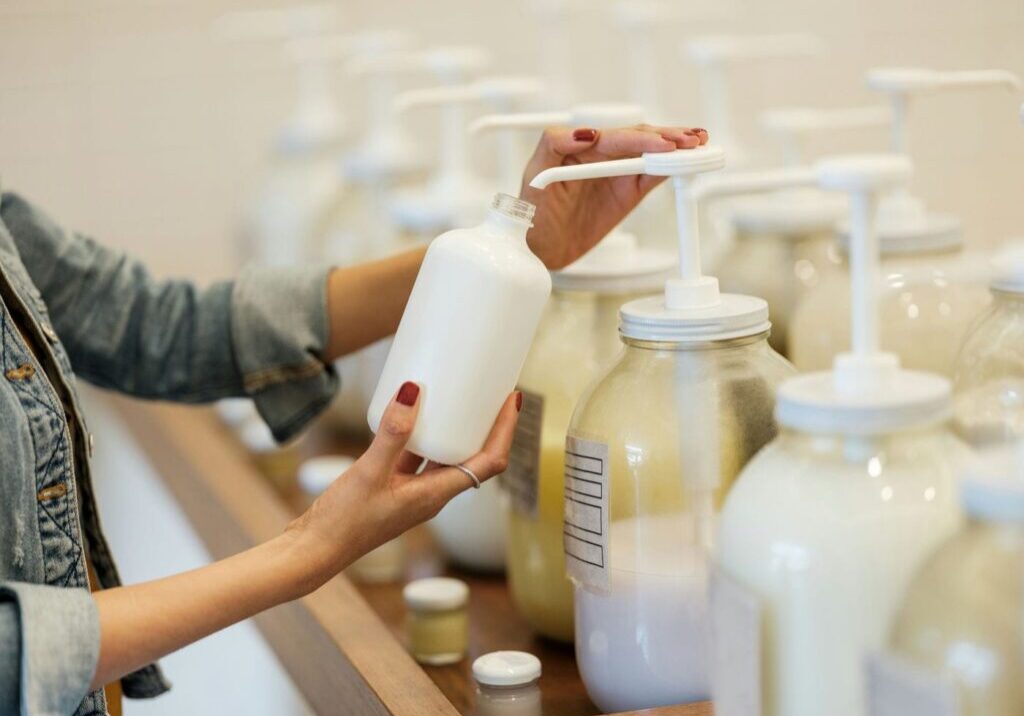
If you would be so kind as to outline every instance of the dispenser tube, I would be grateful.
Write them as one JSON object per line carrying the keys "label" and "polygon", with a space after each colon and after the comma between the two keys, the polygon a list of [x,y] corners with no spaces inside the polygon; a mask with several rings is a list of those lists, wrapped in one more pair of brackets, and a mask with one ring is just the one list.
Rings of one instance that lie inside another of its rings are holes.
{"label": "dispenser tube", "polygon": [[875,222],[877,202],[874,196],[867,192],[850,192],[850,243],[849,250],[851,293],[851,346],[853,354],[860,357],[875,355],[880,351],[879,329],[878,287],[880,247]]}
{"label": "dispenser tube", "polygon": [[686,237],[695,237],[699,235],[698,220],[698,209],[689,177],[675,174],[672,179],[675,196],[675,201],[679,241],[679,255],[680,277],[687,281],[698,281],[702,276],[700,242],[695,240],[682,240]]}
{"label": "dispenser tube", "polygon": [[621,176],[636,175],[645,173],[646,164],[643,157],[550,168],[536,175],[530,182],[531,188],[544,189],[552,183],[573,180],[580,180]]}

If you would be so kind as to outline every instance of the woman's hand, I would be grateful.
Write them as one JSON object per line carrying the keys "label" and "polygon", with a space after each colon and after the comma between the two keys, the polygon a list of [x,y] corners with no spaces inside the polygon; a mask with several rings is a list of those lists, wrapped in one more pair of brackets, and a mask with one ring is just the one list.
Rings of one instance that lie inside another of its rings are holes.
{"label": "woman's hand", "polygon": [[[420,474],[415,473],[423,459],[405,450],[417,418],[419,386],[407,381],[384,411],[378,433],[367,451],[317,499],[311,507],[288,528],[306,546],[305,553],[315,556],[317,581],[325,581],[356,559],[438,513],[449,500],[473,485],[471,478],[456,468],[431,464]],[[482,450],[463,463],[483,481],[502,472],[506,466],[521,403],[521,396],[514,392],[505,402]]]}
{"label": "woman's hand", "polygon": [[583,255],[627,216],[647,194],[665,178],[642,175],[556,183],[543,190],[529,188],[529,181],[543,170],[562,165],[587,163],[634,157],[647,152],[663,152],[697,147],[707,142],[708,134],[704,129],[679,127],[656,127],[641,125],[631,128],[602,130],[555,128],[546,130],[525,171],[521,197],[537,206],[533,227],[527,236],[532,251],[552,270],[563,268]]}

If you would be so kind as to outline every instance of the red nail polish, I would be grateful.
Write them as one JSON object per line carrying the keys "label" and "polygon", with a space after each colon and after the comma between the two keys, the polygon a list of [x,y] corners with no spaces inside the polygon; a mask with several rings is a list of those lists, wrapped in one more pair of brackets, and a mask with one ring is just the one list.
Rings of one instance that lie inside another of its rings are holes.
{"label": "red nail polish", "polygon": [[699,137],[699,130],[695,130],[691,129],[690,130],[686,130],[682,133],[687,136],[698,137]]}
{"label": "red nail polish", "polygon": [[402,385],[396,397],[397,402],[406,406],[413,406],[416,402],[421,388],[415,383],[410,381],[406,381]]}
{"label": "red nail polish", "polygon": [[572,136],[575,141],[586,142],[592,142],[596,140],[597,136],[597,130],[590,128],[582,128],[574,130]]}
{"label": "red nail polish", "polygon": [[521,411],[523,403],[523,394],[521,391],[517,391],[515,401],[517,413]]}

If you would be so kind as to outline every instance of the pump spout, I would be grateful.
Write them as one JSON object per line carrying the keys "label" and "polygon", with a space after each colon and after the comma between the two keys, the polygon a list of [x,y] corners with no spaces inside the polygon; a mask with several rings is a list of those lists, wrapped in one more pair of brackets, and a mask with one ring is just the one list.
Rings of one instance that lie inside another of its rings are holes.
{"label": "pump spout", "polygon": [[646,165],[644,157],[635,158],[551,168],[540,173],[531,180],[530,186],[539,189],[544,189],[552,183],[567,181],[644,174]]}

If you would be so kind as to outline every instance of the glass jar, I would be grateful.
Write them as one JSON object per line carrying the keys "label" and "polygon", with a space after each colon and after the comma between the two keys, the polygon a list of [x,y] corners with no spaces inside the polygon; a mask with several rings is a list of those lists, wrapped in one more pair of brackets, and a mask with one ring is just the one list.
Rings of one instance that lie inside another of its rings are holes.
{"label": "glass jar", "polygon": [[575,586],[576,655],[591,700],[605,712],[622,711],[708,699],[708,625],[706,595],[709,552],[713,546],[718,510],[728,489],[747,460],[775,435],[773,411],[776,384],[792,374],[792,367],[768,346],[766,330],[745,337],[702,342],[650,341],[622,336],[625,347],[607,373],[583,396],[573,416],[566,441],[566,546],[568,569]]}
{"label": "glass jar", "polygon": [[541,673],[541,662],[532,654],[514,651],[500,651],[483,655],[474,661],[472,671],[476,685],[476,713],[480,716],[542,716],[541,693],[538,684]]}
{"label": "glass jar", "polygon": [[1024,436],[1024,293],[994,288],[991,307],[968,333],[956,362],[954,373],[954,423],[958,434],[977,448],[987,444],[1011,441]]}
{"label": "glass jar", "polygon": [[[942,251],[904,253],[883,250],[880,269],[882,284],[879,300],[880,344],[899,356],[905,368],[951,376],[957,352],[970,325],[984,310],[991,299],[986,286],[988,270],[982,257],[965,253],[958,248]],[[845,251],[841,256],[840,270],[826,271],[818,285],[804,294],[793,315],[789,333],[790,358],[801,372],[829,369],[836,354],[850,349],[850,284]]]}
{"label": "glass jar", "polygon": [[892,619],[915,569],[960,523],[954,477],[968,450],[949,430],[934,426],[900,430],[881,437],[799,432],[787,428],[746,467],[729,496],[722,514],[718,561],[721,571],[758,603],[760,612],[760,663],[763,712],[765,716],[855,715],[865,713],[863,663],[870,652],[882,648]]}
{"label": "glass jar", "polygon": [[453,578],[435,577],[416,580],[407,584],[403,590],[403,599],[408,610],[407,623],[410,650],[417,662],[434,666],[452,664],[462,660],[468,647],[469,623],[467,608],[469,589],[465,582]]}
{"label": "glass jar", "polygon": [[[566,576],[563,537],[565,437],[573,411],[581,395],[622,348],[617,329],[619,306],[641,294],[609,290],[578,290],[579,286],[562,284],[556,274],[552,296],[520,376],[519,387],[524,393],[524,405],[511,458],[512,466],[501,479],[511,496],[507,565],[509,584],[514,603],[533,629],[542,636],[564,642],[573,641],[573,586]],[[645,278],[653,290],[675,263],[671,253],[638,249],[633,238],[628,238],[617,271],[628,265],[646,270],[647,274],[631,275],[632,282]],[[611,235],[594,252],[602,251],[605,243],[616,240]]]}
{"label": "glass jar", "polygon": [[829,248],[834,245],[834,234],[829,231],[801,233],[787,233],[754,231],[737,224],[733,245],[727,252],[718,270],[722,290],[761,297],[767,301],[772,319],[772,329],[769,341],[773,348],[784,355],[789,355],[789,327],[797,306],[804,295],[818,285],[826,271],[835,268],[835,259],[829,256]]}
{"label": "glass jar", "polygon": [[[1015,447],[989,451],[966,472],[962,485],[962,503],[970,519],[963,530],[942,545],[927,561],[912,582],[890,633],[890,648],[895,658],[927,677],[930,687],[956,703],[958,716],[1017,716],[1024,712],[1024,570],[1024,457],[1019,442]],[[900,701],[909,716],[930,716],[927,705]]]}

